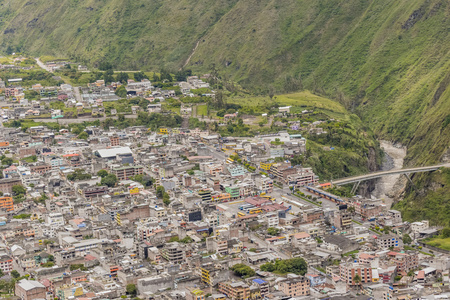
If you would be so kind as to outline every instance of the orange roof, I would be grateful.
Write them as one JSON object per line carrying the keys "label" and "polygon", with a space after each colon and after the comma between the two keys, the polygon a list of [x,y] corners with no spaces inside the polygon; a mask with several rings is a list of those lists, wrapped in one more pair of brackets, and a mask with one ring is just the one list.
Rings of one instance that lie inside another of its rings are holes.
{"label": "orange roof", "polygon": [[359,258],[366,259],[374,258],[376,257],[367,253],[360,253],[359,256]]}
{"label": "orange roof", "polygon": [[8,142],[0,142],[0,147],[6,147],[10,145],[10,143]]}
{"label": "orange roof", "polygon": [[299,239],[309,238],[311,236],[308,233],[304,232],[301,232],[294,234],[294,238]]}
{"label": "orange roof", "polygon": [[83,258],[87,261],[91,261],[97,259],[95,257],[89,254],[88,254]]}
{"label": "orange roof", "polygon": [[73,157],[78,156],[80,155],[76,153],[74,154],[66,154],[62,156],[64,157]]}
{"label": "orange roof", "polygon": [[425,272],[422,270],[418,272],[417,279],[424,279],[425,277]]}

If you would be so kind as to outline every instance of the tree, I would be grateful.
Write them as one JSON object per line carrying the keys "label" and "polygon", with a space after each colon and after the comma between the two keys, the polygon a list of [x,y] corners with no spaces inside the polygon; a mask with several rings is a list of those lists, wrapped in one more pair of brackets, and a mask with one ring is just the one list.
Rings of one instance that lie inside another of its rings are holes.
{"label": "tree", "polygon": [[241,263],[242,264],[237,264],[232,266],[230,269],[237,275],[243,277],[250,277],[255,276],[256,272],[250,267],[246,265]]}
{"label": "tree", "polygon": [[82,132],[78,135],[79,140],[80,139],[88,140],[87,139],[89,138],[89,134],[86,132],[84,131]]}
{"label": "tree", "polygon": [[355,212],[355,207],[350,206],[350,207],[347,208],[347,211],[352,214]]}
{"label": "tree", "polygon": [[102,178],[106,177],[108,174],[108,172],[106,170],[102,169],[101,171],[100,169],[97,173],[97,177],[98,176]]}
{"label": "tree", "polygon": [[280,274],[293,273],[299,275],[305,275],[307,271],[307,265],[306,261],[302,258],[292,258],[294,259],[281,260],[277,260],[275,263],[269,262],[261,266],[261,270],[264,271],[282,273]]}
{"label": "tree", "polygon": [[135,74],[134,72],[134,77],[135,81],[142,81],[144,79],[149,79],[147,75],[144,74],[146,73],[140,72],[136,72]]}
{"label": "tree", "polygon": [[105,71],[107,70],[111,70],[113,69],[112,65],[108,62],[101,62],[99,65],[99,70]]}
{"label": "tree", "polygon": [[110,187],[114,187],[116,184],[118,180],[116,176],[117,175],[112,174],[108,174],[108,175],[102,178],[101,180],[101,184]]}
{"label": "tree", "polygon": [[168,206],[171,202],[170,199],[170,197],[168,193],[164,192],[163,197],[163,201],[164,205]]}
{"label": "tree", "polygon": [[443,238],[449,238],[450,236],[450,228],[448,227],[443,229],[442,228],[441,234]]}
{"label": "tree", "polygon": [[412,240],[412,239],[408,234],[404,234],[402,239],[404,244],[411,244]]}
{"label": "tree", "polygon": [[267,230],[268,234],[273,236],[277,236],[279,234],[280,230],[278,229],[273,227],[269,227]]}
{"label": "tree", "polygon": [[121,98],[126,98],[127,96],[127,91],[124,85],[122,85],[117,88],[116,87],[115,94]]}
{"label": "tree", "polygon": [[357,273],[353,278],[353,283],[357,285],[361,283],[361,278]]}
{"label": "tree", "polygon": [[4,165],[8,166],[12,165],[13,161],[13,159],[8,157],[3,158],[1,161],[3,166]]}
{"label": "tree", "polygon": [[158,186],[156,189],[156,194],[157,198],[162,199],[164,195],[165,191],[164,187],[162,186]]}
{"label": "tree", "polygon": [[26,189],[21,185],[14,185],[12,188],[12,190],[13,194],[18,195],[22,195],[26,194]]}
{"label": "tree", "polygon": [[16,270],[12,270],[10,274],[11,274],[12,277],[16,279],[20,277],[20,273]]}
{"label": "tree", "polygon": [[123,84],[126,84],[129,78],[128,74],[123,72],[120,72],[117,76],[117,81],[119,81]]}
{"label": "tree", "polygon": [[137,295],[137,289],[135,284],[129,284],[126,286],[126,290],[127,294],[128,294],[134,297],[135,296]]}

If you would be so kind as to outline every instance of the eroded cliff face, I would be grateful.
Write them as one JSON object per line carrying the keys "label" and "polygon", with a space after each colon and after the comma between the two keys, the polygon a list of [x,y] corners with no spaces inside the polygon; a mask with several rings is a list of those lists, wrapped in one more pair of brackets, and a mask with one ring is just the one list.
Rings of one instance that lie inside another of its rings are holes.
{"label": "eroded cliff face", "polygon": [[[378,171],[381,169],[382,165],[377,158],[377,153],[375,148],[371,147],[370,149],[369,147],[368,157],[368,161],[367,163],[369,172],[373,172]],[[376,180],[368,180],[370,181],[361,182],[361,183],[358,188],[358,194],[365,197],[370,197],[371,193],[375,190],[377,182],[379,182]]]}

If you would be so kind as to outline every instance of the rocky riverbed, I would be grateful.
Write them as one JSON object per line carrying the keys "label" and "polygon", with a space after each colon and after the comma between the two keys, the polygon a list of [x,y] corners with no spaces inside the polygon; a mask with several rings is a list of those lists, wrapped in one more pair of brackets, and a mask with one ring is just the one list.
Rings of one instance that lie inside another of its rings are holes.
{"label": "rocky riverbed", "polygon": [[[386,205],[390,208],[392,204],[394,198],[400,194],[403,189],[405,185],[407,180],[404,176],[400,175],[389,175],[381,178],[377,180],[375,188],[371,193],[371,197],[376,198],[383,199]],[[385,151],[385,159],[382,166],[383,171],[395,169],[401,169],[403,166],[404,157],[406,156],[406,148],[401,145],[397,144],[387,141],[380,141],[381,148]]]}

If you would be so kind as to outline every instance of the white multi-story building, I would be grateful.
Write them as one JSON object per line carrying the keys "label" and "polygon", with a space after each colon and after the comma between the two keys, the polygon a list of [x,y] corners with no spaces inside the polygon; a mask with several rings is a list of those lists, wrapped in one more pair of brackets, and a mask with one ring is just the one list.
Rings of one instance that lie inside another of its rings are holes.
{"label": "white multi-story building", "polygon": [[51,226],[63,226],[65,223],[64,219],[63,214],[59,213],[50,213],[50,214],[46,216],[46,223]]}
{"label": "white multi-story building", "polygon": [[275,227],[279,225],[279,217],[277,212],[272,212],[274,213],[267,213],[265,216],[266,219],[268,224],[268,227]]}
{"label": "white multi-story building", "polygon": [[427,220],[423,220],[420,222],[415,222],[411,223],[411,229],[414,234],[418,233],[424,230],[429,228],[429,221]]}

